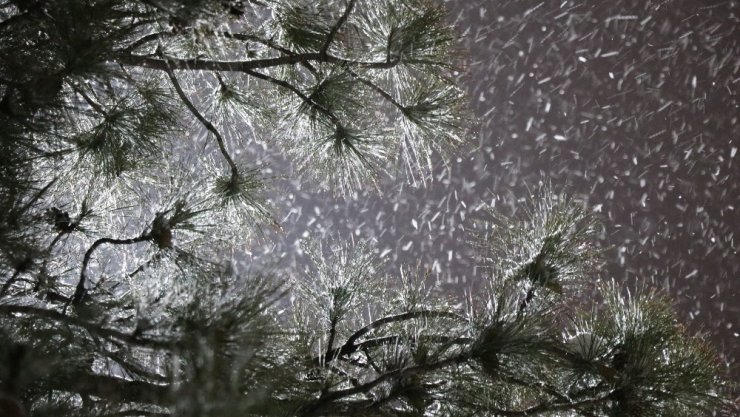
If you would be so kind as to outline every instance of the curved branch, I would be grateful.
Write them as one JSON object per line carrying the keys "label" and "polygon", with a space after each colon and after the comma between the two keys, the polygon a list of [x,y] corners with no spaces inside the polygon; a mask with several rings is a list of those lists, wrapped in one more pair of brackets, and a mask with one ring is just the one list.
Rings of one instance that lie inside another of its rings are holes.
{"label": "curved branch", "polygon": [[[262,44],[282,53],[288,55],[296,55],[296,53],[286,48],[279,45],[272,40],[264,39],[255,35],[244,33],[234,33],[227,31],[223,31],[219,32],[209,32],[209,34],[239,41],[250,41]],[[122,52],[129,52],[134,51],[138,48],[148,43],[155,41],[160,40],[164,37],[173,37],[180,33],[188,33],[193,32],[196,28],[185,28],[177,33],[169,31],[154,32],[143,36],[119,51]]]}
{"label": "curved branch", "polygon": [[410,367],[397,369],[386,373],[371,381],[355,387],[337,391],[333,391],[321,396],[316,402],[303,410],[298,415],[302,417],[314,416],[337,400],[358,394],[366,393],[382,383],[394,379],[407,377],[444,368],[448,366],[465,362],[468,358],[466,354],[461,354],[432,363],[418,365]]}
{"label": "curved branch", "polygon": [[122,51],[133,51],[142,46],[150,42],[161,39],[164,35],[172,34],[168,31],[163,31],[161,32],[156,32],[145,35],[125,47]]}
{"label": "curved branch", "polygon": [[201,114],[187,96],[181,87],[175,76],[174,71],[169,67],[167,67],[166,71],[178,95],[189,110],[204,126],[209,131],[214,134],[221,153],[230,167],[232,179],[236,178],[238,175],[238,169],[234,161],[228,152],[226,148],[224,139],[214,125]]}
{"label": "curved branch", "polygon": [[373,330],[387,324],[419,318],[448,318],[458,320],[467,323],[468,320],[456,313],[447,311],[420,310],[418,311],[413,311],[385,317],[376,320],[355,332],[354,334],[349,337],[346,344],[353,344],[361,337]]}
{"label": "curved branch", "polygon": [[604,397],[598,397],[576,402],[564,402],[560,401],[556,402],[548,402],[537,405],[524,410],[517,411],[501,410],[492,410],[495,415],[510,417],[518,417],[538,415],[542,413],[549,413],[559,411],[577,410],[581,407],[598,405],[612,400],[611,396],[608,395]]}
{"label": "curved branch", "polygon": [[421,310],[419,311],[413,311],[385,317],[378,319],[358,330],[348,338],[344,345],[327,352],[325,356],[317,361],[327,363],[340,356],[344,356],[353,353],[363,346],[363,343],[358,344],[356,343],[361,337],[374,330],[387,324],[421,318],[448,318],[458,320],[467,323],[467,319],[455,313],[446,311]]}
{"label": "curved branch", "polygon": [[86,270],[90,260],[95,250],[100,246],[104,244],[123,245],[133,244],[151,240],[152,235],[148,233],[137,237],[128,239],[101,238],[97,240],[89,247],[84,256],[79,279],[73,298],[65,305],[64,312],[70,303],[75,306],[79,305],[82,301],[86,293],[85,285],[87,276],[86,274]]}

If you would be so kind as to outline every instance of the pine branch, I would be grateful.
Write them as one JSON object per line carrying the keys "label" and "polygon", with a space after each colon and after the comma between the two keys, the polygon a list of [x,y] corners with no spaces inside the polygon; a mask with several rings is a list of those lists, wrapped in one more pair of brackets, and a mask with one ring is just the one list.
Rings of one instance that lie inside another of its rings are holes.
{"label": "pine branch", "polygon": [[[397,335],[387,336],[374,338],[366,340],[357,344],[357,350],[362,350],[382,346],[393,346],[398,345],[408,339],[404,337]],[[428,341],[450,346],[453,345],[460,345],[465,346],[469,345],[476,340],[472,338],[462,337],[454,337],[439,335],[431,335],[427,336],[421,336],[417,339]]]}
{"label": "pine branch", "polygon": [[401,60],[393,59],[382,62],[372,62],[354,61],[319,53],[301,53],[272,58],[259,59],[244,61],[230,61],[210,60],[198,58],[185,59],[169,57],[162,59],[142,55],[128,54],[117,55],[116,60],[121,64],[165,71],[169,68],[176,70],[197,70],[231,72],[242,72],[247,73],[251,70],[314,62],[337,64],[360,67],[366,69],[390,69],[399,64]]}
{"label": "pine branch", "polygon": [[377,85],[371,81],[361,76],[355,72],[348,68],[348,73],[358,80],[360,82],[365,85],[369,87],[376,92],[387,101],[397,108],[402,111],[406,108],[395,99],[387,92]]}
{"label": "pine branch", "polygon": [[329,363],[336,357],[348,355],[363,347],[361,343],[356,343],[361,337],[374,330],[388,324],[422,318],[447,318],[456,320],[467,323],[465,318],[455,313],[446,311],[420,310],[385,317],[378,319],[358,330],[349,337],[343,346],[333,349],[323,357],[323,363]]}
{"label": "pine branch", "polygon": [[4,297],[6,293],[10,288],[17,280],[18,277],[21,272],[21,269],[17,268],[16,268],[10,278],[3,284],[2,289],[0,289],[0,298]]}
{"label": "pine branch", "polygon": [[576,402],[560,401],[543,403],[524,410],[515,411],[511,410],[494,409],[489,410],[498,416],[511,417],[518,417],[533,416],[545,413],[551,413],[561,411],[580,411],[581,408],[594,406],[606,403],[612,401],[611,396],[607,395],[607,396],[588,399]]}
{"label": "pine branch", "polygon": [[273,49],[286,55],[297,55],[297,53],[287,48],[280,45],[269,39],[265,39],[255,35],[244,33],[234,33],[226,31],[220,33],[220,35],[226,38],[244,41],[251,41],[259,43]]}
{"label": "pine branch", "polygon": [[325,409],[332,405],[332,403],[338,400],[360,394],[367,393],[379,385],[390,380],[401,379],[415,375],[427,373],[454,365],[463,363],[468,360],[467,354],[463,353],[436,362],[397,369],[383,374],[371,381],[355,387],[337,391],[332,391],[323,395],[311,405],[302,410],[297,414],[302,417],[307,417],[319,415]]}
{"label": "pine branch", "polygon": [[135,346],[144,347],[148,348],[169,350],[177,346],[177,342],[146,338],[136,334],[131,334],[108,328],[103,327],[98,323],[94,323],[51,310],[30,306],[26,306],[6,304],[0,304],[0,312],[7,315],[18,314],[24,314],[36,316],[71,326],[79,327],[91,333],[107,339],[120,341]]}
{"label": "pine branch", "polygon": [[125,245],[134,244],[151,240],[153,235],[146,233],[134,238],[125,239],[105,238],[101,238],[97,240],[89,247],[84,256],[79,279],[73,297],[64,309],[65,312],[70,303],[75,306],[79,306],[87,292],[86,291],[85,284],[87,279],[86,270],[94,251],[100,246],[104,244],[121,245]]}
{"label": "pine branch", "polygon": [[344,12],[336,24],[332,27],[320,52],[321,56],[326,57],[329,48],[335,37],[337,33],[340,29],[342,25],[346,22],[355,4],[356,0],[349,0],[346,8]]}
{"label": "pine branch", "polygon": [[108,113],[105,110],[100,104],[95,101],[80,88],[76,86],[69,83],[70,85],[76,93],[80,94],[83,98],[93,109],[104,117],[108,117]]}
{"label": "pine branch", "polygon": [[173,33],[170,31],[162,31],[160,32],[156,32],[145,35],[131,43],[127,47],[122,49],[120,52],[129,52],[134,51],[138,48],[148,43],[155,41],[161,40],[162,36],[170,35]]}
{"label": "pine branch", "polygon": [[213,133],[221,153],[229,166],[231,171],[231,178],[233,179],[237,178],[239,174],[237,166],[226,148],[224,139],[214,125],[201,114],[187,96],[177,80],[173,70],[169,67],[167,67],[166,71],[178,95],[189,110],[204,126],[208,130]]}
{"label": "pine branch", "polygon": [[304,101],[307,105],[314,107],[327,116],[340,130],[342,127],[336,115],[307,96],[294,86],[286,81],[277,79],[265,74],[251,70],[246,70],[245,72],[250,75],[286,89],[292,92]]}
{"label": "pine branch", "polygon": [[326,357],[332,353],[333,352],[333,348],[334,342],[336,335],[336,328],[338,320],[338,318],[336,317],[332,317],[330,325],[329,336],[327,343],[327,347],[326,352],[324,357]]}
{"label": "pine branch", "polygon": [[[256,35],[245,33],[235,33],[228,31],[210,31],[205,33],[200,33],[201,36],[208,35],[242,41],[249,41],[259,43],[286,55],[298,55],[297,53],[276,43],[272,40],[262,38]],[[176,33],[171,31],[163,31],[151,33],[143,36],[119,51],[130,53],[142,46],[154,41],[159,41],[166,37],[172,38],[180,35],[184,33],[191,33],[195,31],[195,28],[185,28]]]}
{"label": "pine branch", "polygon": [[145,404],[155,404],[161,406],[169,406],[172,390],[171,385],[163,385],[141,381],[125,379],[111,376],[81,372],[77,372],[72,375],[58,375],[54,378],[46,378],[41,385],[46,390],[51,390],[80,394],[90,395],[116,402],[121,401]]}

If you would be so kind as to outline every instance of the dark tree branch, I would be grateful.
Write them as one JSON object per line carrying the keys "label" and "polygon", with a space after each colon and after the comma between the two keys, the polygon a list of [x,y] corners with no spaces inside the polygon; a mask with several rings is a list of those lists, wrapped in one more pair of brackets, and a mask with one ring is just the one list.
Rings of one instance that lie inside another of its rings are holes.
{"label": "dark tree branch", "polygon": [[[286,55],[298,55],[289,49],[282,46],[269,39],[265,39],[255,35],[244,33],[234,33],[227,31],[209,32],[209,34],[235,40],[255,42],[269,47]],[[188,33],[194,31],[194,28],[186,28],[177,33],[170,31],[163,31],[151,33],[143,36],[119,51],[129,53],[146,44],[151,42],[160,40],[164,37],[174,37],[181,33]]]}
{"label": "dark tree branch", "polygon": [[336,126],[341,128],[341,125],[337,116],[327,109],[317,103],[294,86],[286,81],[277,79],[265,74],[251,70],[247,70],[246,73],[250,75],[286,89],[292,92],[300,98],[306,103],[318,109],[322,113],[326,115]]}
{"label": "dark tree branch", "polygon": [[[418,339],[423,339],[426,343],[428,341],[450,346],[455,345],[469,345],[476,339],[464,337],[454,337],[439,335],[430,335],[428,336],[419,336]],[[370,339],[369,339],[357,344],[358,348],[363,349],[386,345],[394,345],[400,343],[405,339],[401,336],[396,335],[392,336],[388,336]]]}
{"label": "dark tree branch", "polygon": [[24,314],[36,316],[68,325],[82,328],[89,332],[98,336],[131,344],[137,346],[155,349],[169,349],[176,345],[174,342],[145,338],[139,335],[134,335],[102,327],[97,323],[93,323],[55,311],[36,307],[4,304],[0,304],[0,312],[7,314]]}
{"label": "dark tree branch", "polygon": [[338,320],[335,316],[331,320],[329,333],[329,337],[327,343],[327,347],[325,355],[325,358],[333,352],[333,348],[334,342],[336,335],[336,327]]}
{"label": "dark tree branch", "polygon": [[424,364],[409,367],[396,369],[381,375],[377,378],[364,384],[343,390],[329,392],[322,396],[311,405],[302,410],[298,415],[302,417],[306,417],[320,415],[321,411],[330,406],[333,402],[341,399],[368,392],[382,383],[390,380],[402,378],[423,373],[430,372],[453,365],[465,362],[468,358],[466,354],[461,354],[432,363]]}
{"label": "dark tree branch", "polygon": [[44,380],[43,387],[48,390],[57,390],[79,394],[83,393],[112,401],[122,401],[165,406],[169,405],[171,396],[171,386],[139,381],[133,381],[105,375],[100,375],[78,372],[72,375],[65,376],[61,375],[55,378],[48,378]]}
{"label": "dark tree branch", "polygon": [[244,33],[240,33],[222,32],[221,35],[227,38],[232,39],[244,41],[251,41],[259,43],[269,47],[286,55],[297,55],[297,53],[292,51],[289,49],[278,44],[273,41],[268,39],[264,39],[258,36]]}
{"label": "dark tree branch", "polygon": [[329,55],[324,56],[320,53],[306,53],[302,54],[293,54],[279,57],[241,61],[221,61],[196,58],[184,59],[168,57],[164,59],[155,58],[148,56],[129,54],[121,54],[115,60],[122,64],[166,71],[169,67],[174,70],[197,70],[231,72],[247,72],[251,70],[310,62],[318,62],[340,64],[370,69],[388,69],[400,64],[399,60],[392,60],[385,62],[363,62],[347,60]]}
{"label": "dark tree branch", "polygon": [[[87,277],[86,274],[87,267],[94,252],[98,247],[104,244],[122,245],[126,245],[138,243],[151,240],[152,238],[151,234],[147,233],[137,237],[128,239],[101,238],[97,240],[89,247],[84,256],[79,279],[73,298],[70,301],[71,304],[75,306],[79,305],[82,301],[86,293],[85,285]],[[65,312],[69,304],[69,303],[65,307]]]}
{"label": "dark tree branch", "polygon": [[328,50],[336,35],[340,29],[342,25],[346,22],[353,9],[356,0],[349,0],[346,8],[344,12],[336,24],[332,27],[320,52],[322,57],[326,57]]}
{"label": "dark tree branch", "polygon": [[526,296],[521,302],[519,306],[518,313],[518,315],[522,315],[524,313],[526,309],[534,298],[536,293],[536,284],[533,283],[529,289],[526,294]]}
{"label": "dark tree branch", "polygon": [[21,270],[17,268],[16,268],[12,275],[11,276],[3,285],[2,289],[0,289],[0,298],[2,298],[10,288],[17,280],[18,277],[21,272]]}
{"label": "dark tree branch", "polygon": [[[363,351],[381,346],[396,345],[410,339],[397,335],[393,335],[369,339],[354,345],[353,352],[343,353],[340,348],[330,350],[326,355],[334,355],[343,356],[351,354],[357,351]],[[439,335],[431,335],[427,336],[421,336],[418,338],[423,340],[443,344],[447,344],[448,346],[457,345],[468,345],[474,342],[474,338],[460,337],[454,337]],[[314,363],[318,363],[322,360],[325,360],[326,356],[322,356],[314,359]],[[334,360],[337,356],[329,356]],[[356,366],[360,364],[351,363]]]}
{"label": "dark tree branch", "polygon": [[23,213],[30,209],[30,207],[34,205],[50,188],[54,184],[58,181],[58,177],[54,178],[47,184],[43,187],[25,204],[18,211],[21,213]]}
{"label": "dark tree branch", "polygon": [[467,322],[465,318],[455,313],[446,311],[420,310],[384,317],[373,322],[358,330],[348,338],[344,345],[329,352],[323,357],[323,362],[328,363],[337,357],[351,354],[361,348],[362,344],[356,343],[361,337],[374,330],[387,324],[421,318],[447,318]]}
{"label": "dark tree branch", "polygon": [[495,415],[507,417],[514,417],[535,416],[544,413],[549,413],[559,411],[567,411],[574,410],[578,411],[580,408],[602,404],[612,400],[610,396],[594,398],[576,402],[559,401],[543,403],[524,410],[514,411],[516,410],[491,410]]}
{"label": "dark tree branch", "polygon": [[161,39],[162,37],[172,33],[173,32],[167,31],[163,31],[161,32],[156,32],[145,35],[130,44],[125,48],[120,51],[125,52],[129,52],[133,51],[142,46],[150,42],[156,41]]}
{"label": "dark tree branch", "polygon": [[74,85],[70,84],[74,91],[82,96],[85,101],[97,112],[103,116],[107,118],[108,114],[99,103],[96,102],[81,89]]}
{"label": "dark tree branch", "polygon": [[363,347],[362,351],[365,356],[367,359],[368,363],[373,369],[376,373],[381,374],[382,372],[380,368],[375,362],[371,355],[370,354],[368,349]]}
{"label": "dark tree branch", "polygon": [[162,59],[139,55],[127,54],[118,57],[118,61],[125,65],[131,65],[166,71],[169,69],[178,70],[198,70],[213,71],[236,72],[245,72],[249,70],[295,64],[313,60],[318,61],[322,59],[319,53],[311,53],[310,54],[290,55],[273,58],[269,58],[246,61],[221,61],[207,60],[198,58],[192,59],[181,59],[169,57]]}
{"label": "dark tree branch", "polygon": [[376,92],[381,96],[387,101],[400,110],[405,110],[405,107],[396,100],[387,92],[377,85],[371,81],[363,77],[351,70],[347,70],[349,74],[363,84],[369,87]]}
{"label": "dark tree branch", "polygon": [[235,180],[238,176],[238,169],[234,161],[226,148],[224,139],[214,125],[201,114],[187,96],[181,87],[175,76],[174,72],[171,68],[167,67],[166,71],[178,95],[189,110],[204,126],[208,130],[213,133],[219,147],[220,151],[230,168],[231,172],[231,178]]}
{"label": "dark tree branch", "polygon": [[447,311],[421,310],[398,314],[391,316],[386,316],[371,323],[360,329],[348,338],[347,344],[352,344],[367,333],[386,324],[420,318],[447,318],[457,320],[465,323],[469,322],[466,318],[456,313]]}

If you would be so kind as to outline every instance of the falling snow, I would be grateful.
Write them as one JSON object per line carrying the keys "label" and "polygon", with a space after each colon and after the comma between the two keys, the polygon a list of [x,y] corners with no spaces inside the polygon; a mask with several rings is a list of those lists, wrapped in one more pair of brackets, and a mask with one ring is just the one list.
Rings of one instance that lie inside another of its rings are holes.
{"label": "falling snow", "polygon": [[401,264],[422,264],[440,283],[456,291],[474,286],[481,270],[474,268],[466,231],[483,201],[509,214],[544,181],[580,199],[603,219],[602,243],[609,263],[601,278],[614,277],[632,285],[644,284],[665,288],[677,302],[684,320],[694,329],[707,329],[729,363],[740,359],[740,275],[738,251],[740,224],[740,171],[737,154],[740,143],[740,2],[616,0],[612,2],[561,1],[447,0],[447,7],[464,37],[462,49],[469,52],[469,73],[461,76],[480,124],[471,135],[471,144],[460,160],[437,164],[430,181],[418,188],[387,181],[379,193],[367,192],[341,201],[289,182],[276,198],[276,206],[284,208],[286,234],[273,250],[282,258],[302,262],[295,242],[302,237],[349,236],[373,241],[392,272]]}

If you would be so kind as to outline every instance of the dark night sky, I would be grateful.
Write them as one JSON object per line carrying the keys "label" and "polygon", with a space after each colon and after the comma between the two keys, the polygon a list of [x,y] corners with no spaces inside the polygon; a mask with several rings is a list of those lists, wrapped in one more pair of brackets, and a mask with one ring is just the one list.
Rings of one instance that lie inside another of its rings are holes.
{"label": "dark night sky", "polygon": [[[602,1],[544,1],[454,0],[446,2],[450,15],[464,36],[463,47],[469,55],[468,68],[462,79],[469,90],[474,113],[480,119],[469,150],[446,167],[440,164],[431,183],[416,189],[389,180],[381,195],[368,193],[344,200],[318,196],[315,190],[284,189],[277,207],[293,207],[283,226],[290,231],[284,242],[293,242],[304,234],[376,239],[391,271],[418,261],[440,272],[441,282],[453,288],[466,288],[477,279],[466,244],[465,227],[481,201],[496,203],[497,207],[514,207],[543,181],[587,202],[601,217],[606,231],[602,244],[613,247],[606,252],[607,267],[600,278],[615,278],[635,288],[639,282],[667,290],[680,309],[681,320],[692,330],[706,330],[738,377],[740,352],[740,285],[738,249],[740,242],[740,122],[740,5],[735,1],[622,0]],[[278,244],[277,251],[295,254],[293,243]]]}
{"label": "dark night sky", "polygon": [[608,258],[608,275],[631,282],[645,281],[668,289],[679,305],[684,319],[693,329],[706,328],[722,350],[736,362],[740,353],[740,261],[738,250],[740,226],[740,122],[740,4],[734,1],[501,1],[450,1],[449,8],[466,28],[466,45],[472,56],[470,86],[477,116],[482,116],[481,145],[494,148],[476,153],[477,165],[462,165],[460,175],[473,180],[481,171],[493,177],[482,181],[496,194],[526,195],[525,189],[544,177],[600,209],[608,234],[605,243],[615,246]]}

